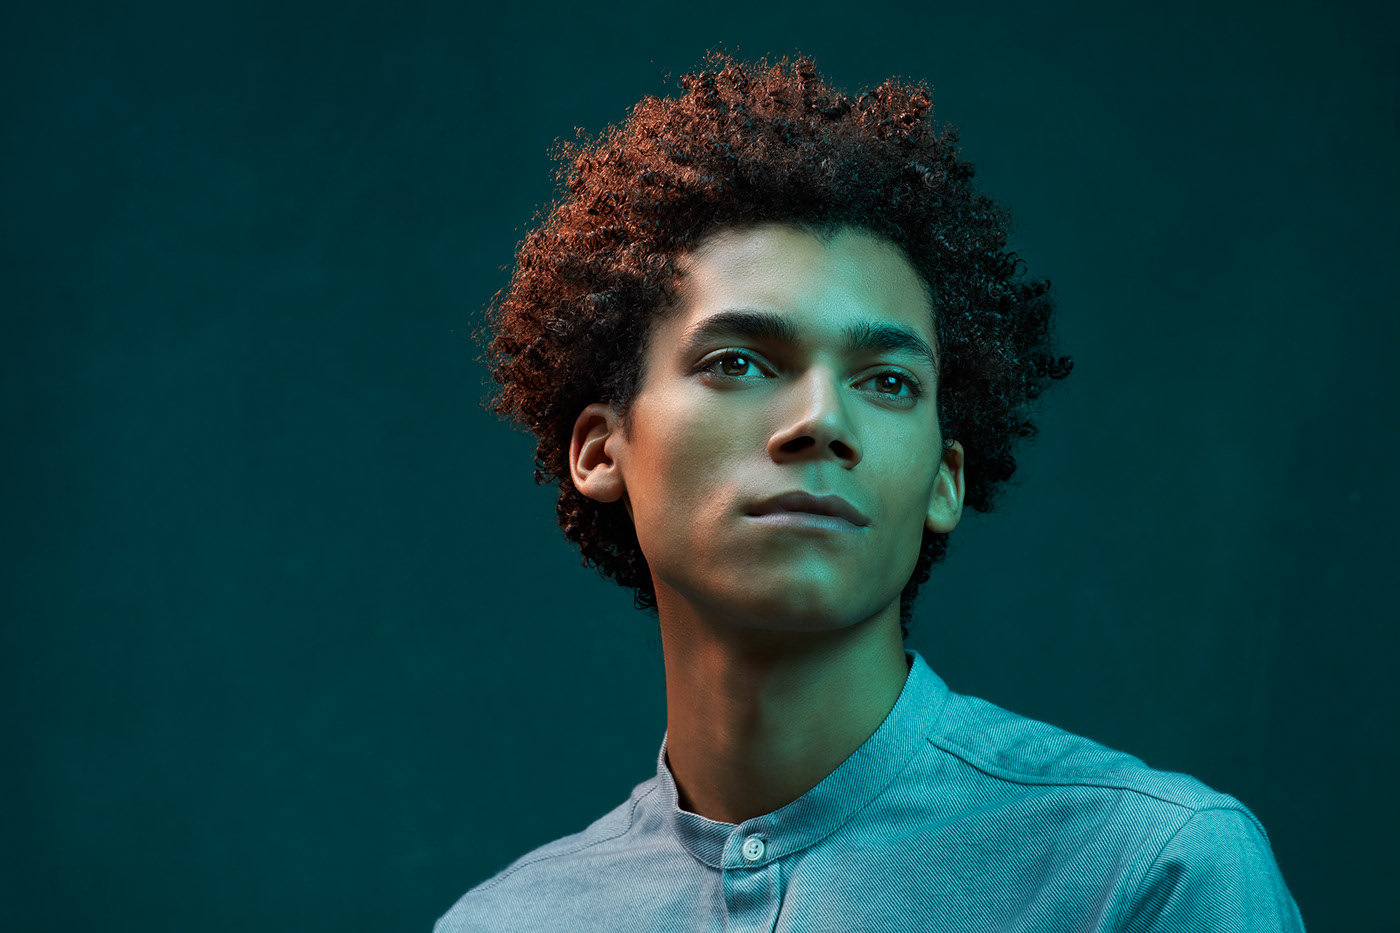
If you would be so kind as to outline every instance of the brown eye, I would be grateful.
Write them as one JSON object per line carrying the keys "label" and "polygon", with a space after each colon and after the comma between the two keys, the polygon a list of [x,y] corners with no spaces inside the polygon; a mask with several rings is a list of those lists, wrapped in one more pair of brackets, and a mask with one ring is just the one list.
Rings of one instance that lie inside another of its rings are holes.
{"label": "brown eye", "polygon": [[[708,370],[714,372],[717,368],[721,370],[714,374],[731,378],[739,378],[744,371],[755,364],[752,358],[740,351],[728,351],[715,356],[702,366],[702,371]],[[733,371],[726,371],[732,368]]]}
{"label": "brown eye", "polygon": [[[915,380],[901,372],[891,370],[878,373],[863,381],[875,384],[877,394],[884,396],[887,401],[898,403],[907,407],[912,407],[923,394],[922,390]],[[900,384],[909,389],[908,394],[899,394]],[[893,391],[884,391],[888,386]]]}
{"label": "brown eye", "polygon": [[732,367],[740,372],[727,372],[728,375],[739,375],[741,371],[748,368],[750,362],[747,357],[742,354],[735,353],[725,355],[717,360],[723,370],[731,365]]}
{"label": "brown eye", "polygon": [[872,378],[877,380],[877,384],[885,380],[890,380],[895,383],[892,387],[889,382],[884,382],[883,387],[890,388],[891,392],[886,394],[892,394],[897,395],[901,384],[908,387],[911,391],[911,395],[917,395],[916,387],[901,375],[897,373],[890,372],[880,374]]}

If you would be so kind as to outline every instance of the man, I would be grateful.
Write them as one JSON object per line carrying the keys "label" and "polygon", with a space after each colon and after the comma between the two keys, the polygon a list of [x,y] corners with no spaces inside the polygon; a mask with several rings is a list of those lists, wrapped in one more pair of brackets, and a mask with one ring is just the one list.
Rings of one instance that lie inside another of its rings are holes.
{"label": "man", "polygon": [[1157,771],[1132,757],[949,689],[918,652],[903,648],[914,597],[968,504],[985,512],[1015,468],[1012,443],[1033,433],[1028,404],[1072,366],[1051,353],[1048,282],[1019,283],[1015,256],[1004,252],[1006,214],[970,187],[971,167],[955,158],[955,135],[929,133],[927,93],[890,82],[856,100],[830,91],[805,61],[763,69],[724,60],[721,70],[687,76],[681,101],[643,100],[624,129],[573,158],[568,197],[520,249],[516,277],[493,318],[496,378],[506,389],[494,407],[537,432],[540,473],[560,480],[560,526],[592,565],[637,593],[638,607],[656,611],[664,655],[668,720],[655,775],[590,827],[525,854],[468,892],[437,924],[438,933],[473,930],[893,930],[994,931],[1303,930],[1261,825],[1242,803],[1185,775]]}

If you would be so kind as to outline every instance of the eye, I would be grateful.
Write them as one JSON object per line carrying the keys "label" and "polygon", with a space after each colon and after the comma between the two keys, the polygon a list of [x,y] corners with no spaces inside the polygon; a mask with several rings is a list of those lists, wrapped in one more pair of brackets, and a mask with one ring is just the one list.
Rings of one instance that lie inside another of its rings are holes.
{"label": "eye", "polygon": [[893,394],[884,392],[879,393],[890,395],[891,398],[904,399],[917,398],[923,395],[918,385],[908,377],[897,371],[883,371],[870,377],[866,381],[892,378],[899,381],[910,390],[908,395],[898,395],[898,386],[895,387]]}
{"label": "eye", "polygon": [[[720,378],[734,379],[743,378],[743,372],[756,364],[755,355],[749,352],[735,349],[721,352],[704,361],[698,368],[697,372],[708,372]],[[868,377],[861,382],[870,382],[874,380],[894,380],[896,384],[891,387],[889,382],[884,383],[882,389],[877,389],[877,393],[890,400],[908,402],[921,397],[923,393],[917,382],[902,372],[895,370],[886,370]],[[909,390],[907,394],[899,395],[900,383]],[[720,368],[728,368],[735,371],[725,372]]]}
{"label": "eye", "polygon": [[700,371],[712,372],[716,375],[729,378],[738,378],[741,373],[729,372],[715,372],[716,366],[727,361],[735,361],[741,364],[735,367],[740,370],[746,369],[753,364],[753,356],[746,352],[735,350],[729,350],[716,355],[700,366]]}

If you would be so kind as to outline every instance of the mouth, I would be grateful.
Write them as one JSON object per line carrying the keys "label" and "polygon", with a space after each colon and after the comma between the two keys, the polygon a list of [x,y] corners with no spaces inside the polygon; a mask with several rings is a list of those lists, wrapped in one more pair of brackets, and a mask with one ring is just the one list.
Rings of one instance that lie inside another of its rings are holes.
{"label": "mouth", "polygon": [[810,525],[814,527],[861,528],[869,526],[871,522],[867,517],[846,500],[836,495],[815,496],[804,491],[798,490],[772,497],[751,507],[748,513],[749,517],[762,518],[777,524]]}
{"label": "mouth", "polygon": [[801,511],[780,510],[755,516],[747,516],[750,520],[761,524],[797,530],[804,530],[844,532],[857,532],[862,530],[862,526],[857,525],[842,517]]}

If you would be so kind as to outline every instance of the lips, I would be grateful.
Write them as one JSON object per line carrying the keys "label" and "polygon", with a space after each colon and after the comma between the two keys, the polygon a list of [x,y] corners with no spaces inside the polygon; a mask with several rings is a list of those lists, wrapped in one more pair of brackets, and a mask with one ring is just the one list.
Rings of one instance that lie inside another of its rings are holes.
{"label": "lips", "polygon": [[870,520],[850,503],[841,497],[834,495],[815,496],[804,491],[792,491],[775,496],[756,504],[750,509],[749,514],[755,516],[763,515],[781,511],[804,512],[841,518],[859,527],[865,527],[871,524]]}

